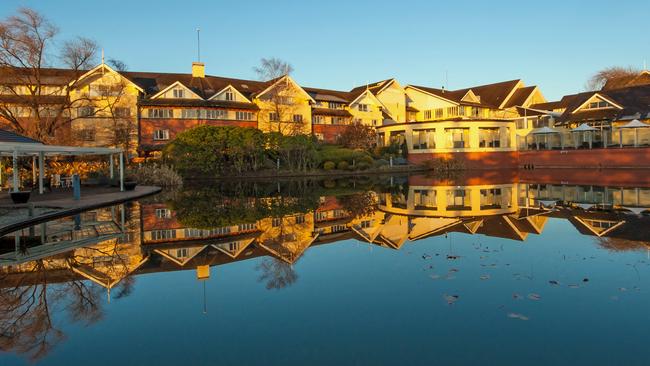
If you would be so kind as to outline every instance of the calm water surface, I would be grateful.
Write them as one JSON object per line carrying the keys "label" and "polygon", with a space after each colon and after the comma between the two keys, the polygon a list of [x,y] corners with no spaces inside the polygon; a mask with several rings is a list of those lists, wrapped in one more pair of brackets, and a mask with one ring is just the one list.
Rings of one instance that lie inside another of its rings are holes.
{"label": "calm water surface", "polygon": [[648,365],[647,339],[650,322],[650,189],[643,175],[609,174],[607,179],[591,182],[555,174],[528,175],[505,173],[439,179],[424,176],[221,184],[210,183],[53,221],[5,235],[0,243],[0,365],[180,365],[474,365]]}

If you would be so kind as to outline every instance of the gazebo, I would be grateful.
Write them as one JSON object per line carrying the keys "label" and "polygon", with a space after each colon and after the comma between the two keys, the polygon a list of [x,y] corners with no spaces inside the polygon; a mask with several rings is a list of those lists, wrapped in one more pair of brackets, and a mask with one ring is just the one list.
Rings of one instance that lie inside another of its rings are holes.
{"label": "gazebo", "polygon": [[[47,145],[37,142],[6,142],[0,141],[0,156],[7,157],[11,156],[13,165],[13,192],[18,192],[19,188],[18,158],[23,157],[32,157],[33,161],[38,158],[38,182],[40,195],[44,192],[45,162],[46,158],[50,157],[65,156],[76,156],[105,155],[110,157],[110,174],[113,175],[114,171],[114,156],[119,154],[119,163],[120,191],[124,191],[124,153],[122,149],[114,148],[61,146]],[[35,163],[32,168],[35,169]]]}
{"label": "gazebo", "polygon": [[529,134],[533,136],[535,145],[537,150],[539,150],[539,142],[537,136],[544,136],[544,143],[545,149],[549,149],[549,141],[548,137],[549,135],[560,134],[560,131],[557,130],[546,126],[544,127],[538,128],[531,131]]}
{"label": "gazebo", "polygon": [[623,148],[623,129],[634,129],[634,147],[638,147],[638,139],[639,135],[638,130],[641,128],[650,128],[650,125],[642,122],[637,119],[635,119],[620,127],[619,128],[619,146]]}
{"label": "gazebo", "polygon": [[576,137],[583,136],[582,143],[586,142],[584,137],[589,136],[588,145],[589,149],[591,149],[593,145],[593,133],[599,129],[592,127],[585,123],[584,123],[573,129],[570,131],[574,136],[574,146],[576,149],[580,147],[578,144],[578,138]]}

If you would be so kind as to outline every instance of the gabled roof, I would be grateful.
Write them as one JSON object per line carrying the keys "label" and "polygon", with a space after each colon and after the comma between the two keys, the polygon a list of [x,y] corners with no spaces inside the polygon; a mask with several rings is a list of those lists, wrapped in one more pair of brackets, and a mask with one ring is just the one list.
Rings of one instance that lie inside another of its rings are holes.
{"label": "gabled roof", "polygon": [[[482,85],[456,90],[447,90],[422,86],[411,85],[407,86],[423,91],[459,104],[470,105],[474,105],[495,108],[503,108],[502,105],[508,101],[516,90],[521,81],[520,79],[513,80],[490,84]],[[474,103],[462,99],[471,91],[481,102]]]}
{"label": "gabled roof", "polygon": [[314,100],[319,101],[333,102],[346,103],[350,102],[349,96],[349,92],[344,91],[323,89],[318,88],[306,87],[302,87]]}
{"label": "gabled roof", "polygon": [[[578,123],[595,120],[615,120],[622,119],[627,116],[639,115],[641,119],[650,118],[650,85],[643,85],[611,90],[592,91],[564,96],[559,103],[566,109],[558,119],[560,123],[573,122]],[[611,101],[623,109],[609,108],[589,110],[575,110],[594,96],[602,96],[603,99]]]}
{"label": "gabled roof", "polygon": [[509,108],[521,106],[524,106],[525,102],[534,94],[537,88],[536,86],[529,86],[516,89],[510,98],[509,98],[503,108]]}

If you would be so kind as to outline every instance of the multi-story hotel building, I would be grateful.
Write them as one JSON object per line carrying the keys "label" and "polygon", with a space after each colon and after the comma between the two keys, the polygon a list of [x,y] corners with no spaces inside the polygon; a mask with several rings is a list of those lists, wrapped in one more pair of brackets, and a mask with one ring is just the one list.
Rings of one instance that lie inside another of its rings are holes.
{"label": "multi-story hotel building", "polygon": [[[88,146],[117,146],[126,143],[132,157],[154,155],[179,133],[197,125],[234,126],[257,128],[263,131],[287,134],[311,134],[327,142],[334,142],[348,124],[359,123],[376,127],[379,145],[398,144],[410,162],[417,163],[437,157],[462,159],[469,168],[514,167],[521,165],[521,151],[558,150],[606,147],[638,147],[648,144],[650,129],[643,128],[650,119],[650,74],[646,70],[636,77],[612,80],[601,90],[565,96],[559,101],[547,102],[537,86],[526,86],[520,79],[454,90],[414,85],[402,85],[393,78],[360,86],[347,91],[303,87],[288,75],[267,81],[244,80],[206,75],[204,63],[194,62],[190,73],[121,72],[103,64],[83,73],[57,69],[44,69],[44,82],[36,96],[40,110],[49,104],[66,106],[60,110],[70,121],[46,136],[59,141],[67,136],[70,143]],[[34,126],[53,113],[46,110],[34,111],[28,98],[18,98],[34,92],[34,86],[24,85],[9,76],[0,80],[4,87],[0,100],[0,110],[8,110],[25,119],[34,119]],[[632,120],[638,120],[637,128],[622,127]],[[537,135],[542,127],[550,128],[544,135]],[[553,157],[548,164],[552,165],[557,158]],[[607,164],[616,165],[616,158]],[[640,149],[636,154],[648,154]]]}

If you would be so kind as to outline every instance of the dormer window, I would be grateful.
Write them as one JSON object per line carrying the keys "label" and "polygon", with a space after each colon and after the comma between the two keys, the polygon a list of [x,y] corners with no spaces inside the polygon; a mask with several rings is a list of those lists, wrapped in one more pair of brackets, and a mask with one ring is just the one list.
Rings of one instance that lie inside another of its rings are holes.
{"label": "dormer window", "polygon": [[174,98],[184,98],[185,96],[185,90],[183,89],[178,88],[173,90],[173,94]]}
{"label": "dormer window", "polygon": [[593,101],[595,102],[591,102],[587,105],[586,105],[584,109],[597,109],[610,108],[613,106],[612,105],[605,101]]}
{"label": "dormer window", "polygon": [[228,101],[234,101],[235,99],[234,94],[232,90],[229,90],[225,92],[225,100]]}
{"label": "dormer window", "polygon": [[359,104],[358,106],[358,110],[362,112],[367,112],[369,111],[369,107],[368,104]]}

